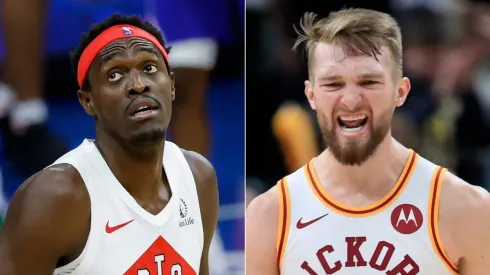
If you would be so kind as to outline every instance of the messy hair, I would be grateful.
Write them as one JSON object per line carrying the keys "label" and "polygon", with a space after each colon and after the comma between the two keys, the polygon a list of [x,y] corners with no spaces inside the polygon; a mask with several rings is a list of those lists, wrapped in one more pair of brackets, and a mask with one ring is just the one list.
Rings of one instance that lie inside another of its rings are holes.
{"label": "messy hair", "polygon": [[382,50],[386,47],[392,55],[394,68],[394,76],[402,77],[402,41],[400,28],[394,18],[388,14],[372,10],[364,9],[344,9],[339,11],[330,13],[327,18],[318,19],[316,13],[305,13],[299,24],[299,28],[295,26],[298,37],[293,47],[294,51],[304,44],[308,60],[308,66],[311,72],[311,65],[313,61],[313,53],[319,42],[333,44],[342,47],[346,56],[359,55],[365,55],[373,57],[377,60]]}

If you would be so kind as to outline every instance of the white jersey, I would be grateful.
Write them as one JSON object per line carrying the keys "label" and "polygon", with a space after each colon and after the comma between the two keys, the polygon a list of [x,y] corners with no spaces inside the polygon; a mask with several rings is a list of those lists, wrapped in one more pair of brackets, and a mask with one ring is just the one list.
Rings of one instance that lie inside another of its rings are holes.
{"label": "white jersey", "polygon": [[78,170],[90,195],[91,207],[91,220],[90,231],[86,245],[80,256],[72,262],[55,270],[54,275],[157,275],[174,274],[193,275],[198,274],[203,247],[204,237],[196,185],[190,168],[181,150],[174,143],[166,142],[163,159],[163,167],[168,179],[172,194],[168,203],[160,213],[154,215],[144,210],[119,182],[113,174],[93,142],[85,140],[80,146],[57,160],[55,164],[67,163]]}
{"label": "white jersey", "polygon": [[310,274],[363,275],[434,275],[457,274],[457,267],[448,259],[441,242],[438,229],[438,212],[441,184],[446,170],[422,158],[412,151],[403,171],[393,190],[378,202],[364,207],[349,207],[338,202],[327,193],[320,184],[312,162],[278,182],[280,205],[280,214],[277,245],[279,274],[290,275]]}

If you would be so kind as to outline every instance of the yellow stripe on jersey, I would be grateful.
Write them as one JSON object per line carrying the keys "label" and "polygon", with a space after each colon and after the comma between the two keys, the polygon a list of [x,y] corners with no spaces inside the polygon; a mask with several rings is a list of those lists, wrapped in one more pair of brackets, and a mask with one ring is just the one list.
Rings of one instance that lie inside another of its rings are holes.
{"label": "yellow stripe on jersey", "polygon": [[290,197],[289,190],[287,184],[287,178],[283,178],[283,179],[277,183],[279,198],[279,221],[277,239],[277,262],[279,272],[282,266],[282,260],[283,260],[289,234],[290,217],[291,213],[290,205]]}
{"label": "yellow stripe on jersey", "polygon": [[431,182],[430,190],[429,203],[428,216],[429,214],[429,235],[433,249],[436,254],[445,265],[452,274],[458,274],[458,270],[457,266],[452,263],[446,253],[443,246],[440,235],[439,228],[439,212],[440,198],[442,186],[443,179],[447,169],[442,167],[438,166],[434,171]]}
{"label": "yellow stripe on jersey", "polygon": [[345,216],[357,218],[371,216],[384,210],[401,195],[405,187],[410,180],[417,164],[419,157],[413,150],[410,150],[408,159],[400,176],[395,185],[389,193],[377,202],[367,206],[356,207],[348,206],[337,201],[327,193],[321,185],[313,164],[313,160],[309,162],[309,164],[305,166],[304,171],[305,175],[310,187],[315,195],[325,206],[339,214]]}

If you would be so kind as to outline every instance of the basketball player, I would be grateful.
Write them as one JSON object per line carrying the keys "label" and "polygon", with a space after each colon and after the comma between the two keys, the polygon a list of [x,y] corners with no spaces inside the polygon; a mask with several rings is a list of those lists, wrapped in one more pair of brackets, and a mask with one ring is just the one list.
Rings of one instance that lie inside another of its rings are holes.
{"label": "basketball player", "polygon": [[212,165],[198,153],[182,150],[172,143],[165,141],[165,133],[169,123],[175,91],[173,74],[170,69],[168,58],[169,49],[157,28],[135,17],[115,15],[92,27],[72,56],[79,86],[78,97],[85,111],[95,119],[96,141],[86,140],[77,148],[62,157],[51,166],[28,179],[20,188],[12,200],[0,237],[0,275],[51,274],[157,275],[170,274],[208,274],[208,249],[217,223],[218,199],[216,176]]}
{"label": "basketball player", "polygon": [[295,46],[305,42],[308,54],[309,80],[305,82],[305,93],[311,106],[317,113],[318,121],[328,148],[305,166],[279,181],[277,186],[255,199],[248,207],[246,245],[247,252],[246,269],[248,275],[263,275],[284,274],[289,275],[312,274],[365,275],[383,274],[394,275],[434,275],[453,274],[476,275],[487,274],[490,269],[490,196],[486,191],[470,185],[444,169],[424,159],[392,138],[390,126],[394,110],[405,102],[410,89],[410,81],[402,76],[402,46],[400,30],[393,18],[386,14],[365,9],[349,9],[329,14],[328,18],[317,20],[315,14],[307,13],[301,23],[301,34]]}

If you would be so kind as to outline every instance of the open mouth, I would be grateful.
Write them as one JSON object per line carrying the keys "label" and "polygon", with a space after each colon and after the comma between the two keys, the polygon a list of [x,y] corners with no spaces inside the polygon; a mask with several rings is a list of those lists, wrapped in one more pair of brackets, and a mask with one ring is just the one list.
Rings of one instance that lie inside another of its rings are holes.
{"label": "open mouth", "polygon": [[135,112],[133,112],[131,116],[134,117],[145,116],[150,114],[153,112],[158,110],[158,108],[149,106],[147,105],[145,105],[138,108],[137,108]]}
{"label": "open mouth", "polygon": [[361,132],[365,126],[369,118],[365,115],[350,115],[348,116],[338,116],[337,120],[343,132],[350,133],[354,133]]}

